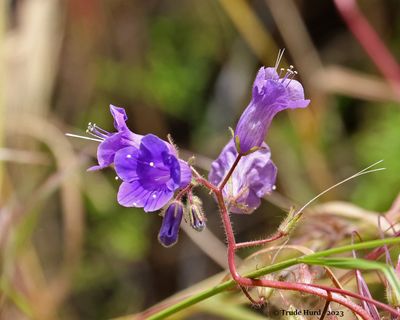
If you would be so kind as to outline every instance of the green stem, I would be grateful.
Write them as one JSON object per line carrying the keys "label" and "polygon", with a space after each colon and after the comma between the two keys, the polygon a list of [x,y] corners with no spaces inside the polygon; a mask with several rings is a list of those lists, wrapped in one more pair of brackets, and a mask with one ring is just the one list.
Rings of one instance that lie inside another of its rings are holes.
{"label": "green stem", "polygon": [[[375,240],[358,243],[330,249],[307,255],[297,258],[292,258],[257,270],[246,274],[243,276],[250,278],[257,278],[273,272],[279,271],[291,266],[302,263],[302,259],[309,258],[325,257],[331,255],[338,254],[355,250],[359,250],[375,248],[380,246],[394,244],[400,244],[400,238],[389,238],[385,239]],[[163,319],[191,306],[229,289],[233,288],[238,284],[233,280],[229,280],[212,288],[203,291],[158,312],[148,317],[149,320],[156,320]]]}

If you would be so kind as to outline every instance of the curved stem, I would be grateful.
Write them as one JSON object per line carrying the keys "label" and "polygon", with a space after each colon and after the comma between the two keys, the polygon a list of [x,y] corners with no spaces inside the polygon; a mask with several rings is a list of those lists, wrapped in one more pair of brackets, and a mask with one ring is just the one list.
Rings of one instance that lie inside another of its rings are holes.
{"label": "curved stem", "polygon": [[[165,304],[159,305],[145,311],[137,317],[141,319],[156,320],[163,319],[218,294],[233,288],[238,284],[232,279],[211,287],[193,295],[188,297],[187,296],[179,298],[179,302],[175,301],[172,305],[166,306]],[[326,257],[347,252],[354,250],[362,250],[380,247],[383,245],[400,245],[400,238],[393,237],[395,238],[389,238],[363,242],[358,243],[334,248],[303,256],[302,258]],[[251,278],[261,277],[290,267],[303,262],[297,258],[292,258],[284,261],[260,268],[254,271],[248,273],[244,276]],[[365,298],[359,297],[360,301]],[[126,318],[117,318],[121,320]],[[342,294],[346,294],[345,290]]]}
{"label": "curved stem", "polygon": [[244,278],[238,273],[235,262],[236,243],[228,212],[226,208],[222,194],[222,192],[215,192],[220,210],[220,212],[223,223],[228,244],[228,263],[230,272],[233,278],[238,285],[248,287],[253,287],[257,286],[273,288],[277,289],[297,291],[305,293],[309,293],[340,304],[348,308],[365,320],[369,320],[372,319],[366,311],[360,306],[349,300],[341,295],[336,293],[332,293],[328,290],[310,286],[306,284],[285,282],[263,279],[258,279]]}
{"label": "curved stem", "polygon": [[[224,227],[228,246],[228,264],[231,275],[235,283],[241,288],[260,286],[283,290],[289,290],[312,294],[333,302],[338,303],[348,308],[354,313],[358,315],[365,320],[373,319],[368,312],[359,305],[344,296],[349,296],[372,303],[400,317],[400,313],[388,306],[375,300],[364,297],[358,294],[341,289],[318,285],[299,283],[294,283],[263,279],[255,279],[251,277],[243,277],[238,273],[235,262],[235,256],[236,250],[245,247],[266,243],[280,238],[283,234],[278,233],[271,238],[259,241],[247,242],[237,244],[234,235],[228,211],[224,200],[222,191],[224,183],[217,187],[212,184],[198,174],[195,180],[210,190],[216,197]],[[233,172],[232,167],[223,181],[228,181]],[[232,166],[236,167],[240,157],[239,155]],[[293,265],[299,263],[298,259],[294,259]],[[336,249],[326,250],[333,253]],[[257,277],[261,275],[252,274],[251,276]],[[319,252],[312,255],[318,257]],[[250,301],[254,301],[251,297]],[[281,264],[277,264],[281,267]]]}
{"label": "curved stem", "polygon": [[194,186],[193,184],[189,184],[189,185],[179,191],[175,198],[176,200],[180,200],[184,195],[192,190]]}

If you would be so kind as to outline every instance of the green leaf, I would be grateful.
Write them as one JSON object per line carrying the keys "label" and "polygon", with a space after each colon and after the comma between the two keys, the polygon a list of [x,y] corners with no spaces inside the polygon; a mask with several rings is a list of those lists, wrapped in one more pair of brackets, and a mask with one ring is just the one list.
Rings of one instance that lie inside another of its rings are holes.
{"label": "green leaf", "polygon": [[[347,252],[354,250],[370,249],[386,245],[400,244],[400,238],[385,238],[387,239],[382,239],[363,242],[330,249],[301,257],[289,259],[257,270],[246,274],[244,276],[252,278],[260,277],[273,272],[279,271],[291,266],[302,263],[306,259],[310,259],[309,262],[313,259],[326,257],[332,255]],[[147,318],[154,320],[159,319],[163,319],[200,302],[227,290],[235,287],[236,283],[232,279],[207,289],[200,292],[160,311]],[[393,283],[393,274],[389,270],[388,277]],[[313,260],[317,262],[321,260]],[[357,264],[358,267],[361,264]]]}
{"label": "green leaf", "polygon": [[379,262],[356,258],[325,258],[306,257],[302,258],[297,259],[304,263],[308,264],[339,268],[344,269],[372,270],[378,270],[383,273],[393,289],[395,293],[399,297],[400,289],[400,285],[399,280],[396,275],[393,268],[386,264]]}

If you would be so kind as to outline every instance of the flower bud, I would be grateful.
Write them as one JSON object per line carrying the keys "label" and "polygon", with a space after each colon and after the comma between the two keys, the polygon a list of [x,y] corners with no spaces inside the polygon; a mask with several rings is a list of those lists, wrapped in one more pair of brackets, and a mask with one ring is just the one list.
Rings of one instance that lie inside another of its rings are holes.
{"label": "flower bud", "polygon": [[288,215],[281,224],[278,229],[281,232],[285,235],[287,235],[289,234],[296,228],[299,221],[302,215],[297,213],[297,211],[292,207],[289,212]]}
{"label": "flower bud", "polygon": [[163,221],[159,232],[158,239],[161,244],[166,247],[169,247],[173,245],[177,242],[179,233],[180,226],[182,219],[184,211],[184,207],[182,203],[178,201],[173,201],[167,208],[163,214]]}
{"label": "flower bud", "polygon": [[193,197],[188,205],[187,218],[187,219],[191,227],[195,230],[199,232],[203,231],[206,225],[205,223],[206,221],[202,206],[202,202],[198,197],[194,196]]}

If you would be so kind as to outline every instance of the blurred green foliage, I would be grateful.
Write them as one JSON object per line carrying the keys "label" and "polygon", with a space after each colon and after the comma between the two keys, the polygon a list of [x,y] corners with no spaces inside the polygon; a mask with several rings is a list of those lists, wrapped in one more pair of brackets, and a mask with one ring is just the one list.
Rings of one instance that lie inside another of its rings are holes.
{"label": "blurred green foliage", "polygon": [[368,175],[360,180],[351,198],[355,203],[367,208],[380,211],[385,211],[389,209],[391,204],[399,192],[400,182],[400,161],[399,157],[400,145],[399,133],[400,115],[399,104],[379,104],[371,107],[363,127],[353,140],[353,146],[355,147],[357,158],[362,166],[366,166],[382,159],[384,160],[382,165],[388,169],[378,173]]}
{"label": "blurred green foliage", "polygon": [[130,61],[119,61],[108,59],[98,61],[98,75],[96,79],[99,88],[109,94],[119,94],[119,100],[124,98],[142,103],[146,105],[156,106],[171,115],[192,122],[199,119],[203,113],[206,105],[206,92],[210,85],[211,77],[218,61],[221,42],[213,30],[213,26],[192,14],[185,17],[180,16],[172,17],[160,16],[150,21],[149,29],[148,48],[143,62],[139,63]]}

